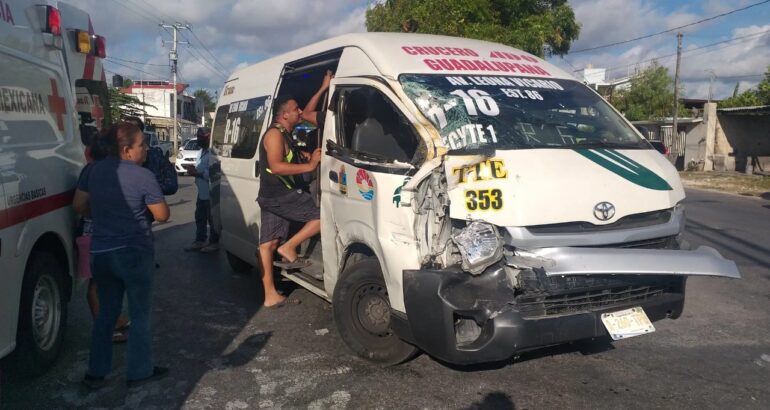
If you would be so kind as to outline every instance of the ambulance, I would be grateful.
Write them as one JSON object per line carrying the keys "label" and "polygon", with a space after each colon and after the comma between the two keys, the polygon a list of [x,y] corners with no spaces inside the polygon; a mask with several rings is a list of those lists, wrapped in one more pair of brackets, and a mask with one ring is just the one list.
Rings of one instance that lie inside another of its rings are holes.
{"label": "ambulance", "polygon": [[38,375],[53,363],[61,347],[67,318],[67,304],[72,294],[76,265],[74,238],[77,219],[70,205],[75,191],[78,176],[85,163],[82,135],[96,132],[109,122],[107,86],[101,60],[105,57],[105,39],[95,34],[89,14],[64,3],[49,3],[15,0],[0,0],[0,161],[0,359],[12,353],[12,362],[19,371]]}
{"label": "ambulance", "polygon": [[690,251],[680,237],[685,224],[684,191],[675,169],[615,109],[592,90],[556,66],[526,52],[496,43],[451,37],[395,33],[346,34],[235,71],[225,83],[217,104],[211,143],[220,172],[213,200],[221,227],[221,243],[234,270],[244,270],[256,265],[261,212],[255,199],[260,185],[258,143],[271,123],[271,103],[279,96],[292,95],[302,108],[319,87],[327,69],[336,74],[324,99],[325,125],[315,138],[324,153],[314,183],[318,187],[322,233],[302,248],[313,264],[303,270],[283,271],[282,275],[330,302],[341,340],[358,356],[386,365],[403,362],[421,350],[445,362],[460,364],[500,361],[526,350],[578,340],[610,337],[616,340],[655,332],[653,322],[682,315],[687,276],[741,277],[735,264],[707,246]]}

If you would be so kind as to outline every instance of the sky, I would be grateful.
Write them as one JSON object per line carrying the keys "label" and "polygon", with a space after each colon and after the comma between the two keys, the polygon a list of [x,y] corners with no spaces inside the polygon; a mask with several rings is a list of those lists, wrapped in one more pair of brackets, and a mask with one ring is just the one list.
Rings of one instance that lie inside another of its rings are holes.
{"label": "sky", "polygon": [[[189,42],[178,46],[180,81],[191,85],[191,91],[202,87],[217,95],[226,77],[235,70],[304,45],[346,33],[365,31],[365,11],[375,0],[327,0],[323,1],[293,0],[67,0],[72,4],[90,12],[96,33],[106,37],[108,58],[105,64],[108,76],[116,73],[135,80],[171,80],[168,56],[171,40],[170,30],[161,28],[160,23],[190,24],[191,30],[181,30],[179,40]],[[662,34],[616,46],[580,51],[668,30],[758,3],[763,0],[570,0],[581,27],[580,37],[572,44],[570,53],[562,57],[553,57],[548,60],[576,76],[581,68],[608,68],[608,79],[622,78],[648,66],[654,60],[666,67],[673,76],[676,59],[676,31]],[[741,91],[757,85],[770,62],[770,1],[753,7],[681,29],[683,36],[683,51],[680,70],[682,95],[687,98],[708,98],[710,85],[714,99],[729,98],[738,83]]]}

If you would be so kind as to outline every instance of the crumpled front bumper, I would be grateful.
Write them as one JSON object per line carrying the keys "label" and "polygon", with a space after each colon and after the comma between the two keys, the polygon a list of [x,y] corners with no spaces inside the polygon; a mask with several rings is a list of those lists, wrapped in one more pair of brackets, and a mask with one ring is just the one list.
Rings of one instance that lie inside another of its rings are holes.
{"label": "crumpled front bumper", "polygon": [[588,248],[547,248],[524,255],[520,254],[492,266],[479,276],[472,276],[457,267],[404,271],[404,290],[406,317],[394,330],[401,336],[435,357],[451,363],[466,364],[504,360],[519,352],[539,347],[603,336],[608,334],[601,320],[601,314],[641,305],[651,321],[679,317],[683,308],[686,276],[695,275],[740,277],[734,263],[724,259],[715,251],[701,248],[695,251]]}

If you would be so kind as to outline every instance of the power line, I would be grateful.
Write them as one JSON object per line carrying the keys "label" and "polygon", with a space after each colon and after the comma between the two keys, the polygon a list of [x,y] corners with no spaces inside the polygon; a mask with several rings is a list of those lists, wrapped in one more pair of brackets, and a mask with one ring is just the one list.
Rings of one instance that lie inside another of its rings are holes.
{"label": "power line", "polygon": [[610,43],[604,45],[582,49],[569,52],[571,54],[595,50],[610,47],[644,39],[679,30],[688,27],[712,20],[757,6],[770,2],[770,0],[766,0],[723,13],[687,24],[659,32],[621,41]]}
{"label": "power line", "polygon": [[114,0],[114,2],[124,8],[145,20],[155,21],[156,17],[154,15],[150,14],[148,18],[148,16],[145,12],[139,9],[134,9],[128,6],[122,2],[118,0]]}
{"label": "power line", "polygon": [[[205,68],[220,77],[226,80],[227,76],[215,67],[208,62],[199,51],[194,46],[190,45],[190,48],[186,49],[186,50],[191,57]],[[192,52],[195,51],[195,53]]]}
{"label": "power line", "polygon": [[109,63],[114,64],[128,68],[137,71],[153,76],[160,76],[159,74],[153,73],[148,72],[125,64],[114,61],[108,58],[104,59]]}
{"label": "power line", "polygon": [[[716,46],[722,44],[751,37],[760,36],[769,32],[769,30],[759,32],[737,37],[701,46],[683,51],[683,54],[687,53],[688,54],[695,51]],[[674,53],[661,56],[658,56],[626,65],[618,66],[607,68],[608,72],[623,68],[626,68],[654,61],[661,60],[675,56],[677,53]],[[720,49],[734,46],[739,44],[732,44],[725,47],[721,47],[714,50],[709,50],[706,52],[711,52]],[[698,55],[703,53],[699,53]]]}
{"label": "power line", "polygon": [[167,15],[161,12],[150,4],[144,0],[141,0],[141,2],[145,4],[153,13],[159,13],[162,18],[167,20],[171,21],[174,20]]}
{"label": "power line", "polygon": [[157,66],[168,67],[168,64],[160,64],[144,63],[136,61],[128,60],[110,56],[108,59],[121,61],[124,62],[136,64],[146,66]]}
{"label": "power line", "polygon": [[220,64],[218,60],[208,48],[200,39],[192,28],[191,27],[190,31],[194,37],[200,44],[209,55],[211,56],[213,60],[219,67],[223,72],[227,71],[225,67]]}

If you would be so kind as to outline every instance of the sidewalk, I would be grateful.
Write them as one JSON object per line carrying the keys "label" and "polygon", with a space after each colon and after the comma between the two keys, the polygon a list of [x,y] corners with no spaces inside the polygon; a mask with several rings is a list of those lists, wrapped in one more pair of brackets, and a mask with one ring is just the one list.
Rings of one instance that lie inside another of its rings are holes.
{"label": "sidewalk", "polygon": [[685,187],[720,191],[748,196],[754,196],[766,198],[770,198],[770,176],[754,175],[748,175],[736,172],[717,172],[688,171],[679,173]]}

